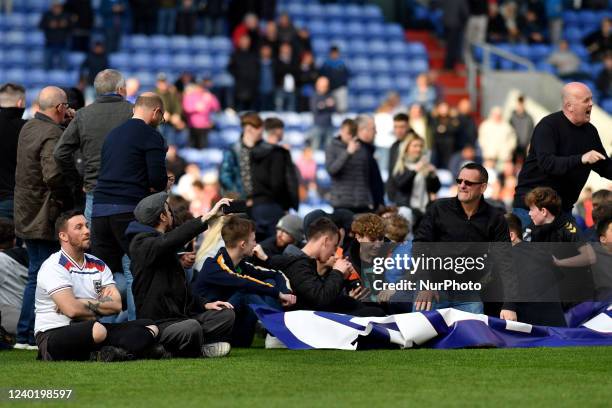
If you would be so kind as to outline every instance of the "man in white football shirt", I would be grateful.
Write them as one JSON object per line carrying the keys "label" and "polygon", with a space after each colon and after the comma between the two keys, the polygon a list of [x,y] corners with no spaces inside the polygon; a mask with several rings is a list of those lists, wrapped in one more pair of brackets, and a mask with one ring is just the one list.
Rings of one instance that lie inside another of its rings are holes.
{"label": "man in white football shirt", "polygon": [[146,319],[117,324],[100,323],[96,320],[101,316],[116,314],[122,310],[121,298],[114,282],[112,273],[103,261],[84,252],[90,247],[90,232],[85,218],[81,212],[70,211],[60,215],[55,225],[61,247],[60,251],[51,255],[43,264],[38,275],[35,302],[36,315],[35,324],[35,335],[39,350],[39,359],[48,360],[87,360],[91,358],[101,361],[120,361],[146,356],[155,346],[158,329],[152,320]]}

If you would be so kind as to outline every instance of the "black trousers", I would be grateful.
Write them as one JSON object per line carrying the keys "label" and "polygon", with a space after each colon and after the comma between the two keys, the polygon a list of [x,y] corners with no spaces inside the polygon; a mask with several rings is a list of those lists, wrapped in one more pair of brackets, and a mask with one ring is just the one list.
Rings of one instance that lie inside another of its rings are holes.
{"label": "black trousers", "polygon": [[115,215],[92,218],[92,226],[91,253],[105,262],[113,273],[123,271],[122,258],[124,254],[129,254],[129,241],[125,235],[125,231],[130,223],[135,219],[133,213],[124,213]]}
{"label": "black trousers", "polygon": [[222,341],[229,342],[231,337],[232,330],[234,323],[235,315],[233,309],[223,309],[221,310],[210,310],[203,313],[192,319],[182,319],[160,322],[158,324],[160,331],[159,341],[165,348],[169,352],[178,357],[200,357],[202,345]]}
{"label": "black trousers", "polygon": [[46,360],[69,360],[78,361],[89,360],[91,352],[96,351],[105,346],[113,346],[122,348],[137,357],[143,354],[155,341],[153,334],[146,326],[151,326],[155,324],[151,319],[140,319],[134,321],[119,323],[100,323],[107,329],[107,336],[104,342],[96,344],[93,338],[92,332],[95,321],[85,321],[75,322],[67,326],[37,333],[36,338],[39,349],[39,359]]}

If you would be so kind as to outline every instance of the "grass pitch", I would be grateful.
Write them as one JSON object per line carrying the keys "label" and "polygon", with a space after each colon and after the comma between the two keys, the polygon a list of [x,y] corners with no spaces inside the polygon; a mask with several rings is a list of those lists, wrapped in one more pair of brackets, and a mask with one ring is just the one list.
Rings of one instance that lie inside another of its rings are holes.
{"label": "grass pitch", "polygon": [[[251,349],[233,349],[229,358],[213,359],[183,359],[113,363],[40,362],[35,360],[35,351],[0,351],[0,406],[32,407],[45,406],[96,407],[303,407],[402,407],[415,406],[552,407],[578,406],[587,407],[610,407],[612,403],[612,347],[579,348],[431,350],[329,351],[302,351]],[[73,400],[60,402],[7,401],[8,388],[29,389],[73,389]]]}

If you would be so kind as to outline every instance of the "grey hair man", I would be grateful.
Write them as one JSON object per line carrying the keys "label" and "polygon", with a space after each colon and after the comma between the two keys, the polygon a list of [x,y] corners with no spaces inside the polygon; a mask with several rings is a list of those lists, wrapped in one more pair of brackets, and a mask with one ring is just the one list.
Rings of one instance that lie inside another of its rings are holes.
{"label": "grey hair man", "polygon": [[104,139],[111,130],[125,122],[133,116],[133,106],[125,100],[126,92],[126,83],[122,74],[118,71],[111,69],[107,69],[98,73],[94,81],[97,97],[94,103],[78,111],[74,119],[65,131],[56,147],[54,154],[55,159],[60,163],[63,171],[68,178],[75,177],[74,153],[79,149],[83,151],[84,171],[84,184],[83,189],[86,194],[85,213],[86,218],[90,221],[93,201],[93,191],[97,182],[100,165],[100,156]]}

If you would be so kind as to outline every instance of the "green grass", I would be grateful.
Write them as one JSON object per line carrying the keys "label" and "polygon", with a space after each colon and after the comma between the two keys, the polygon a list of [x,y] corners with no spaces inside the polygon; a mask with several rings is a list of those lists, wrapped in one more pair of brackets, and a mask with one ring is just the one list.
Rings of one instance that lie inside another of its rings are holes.
{"label": "green grass", "polygon": [[8,406],[6,388],[69,388],[74,390],[74,399],[67,403],[43,403],[21,402],[11,404],[17,406],[125,407],[285,407],[290,408],[303,406],[330,407],[483,406],[543,407],[592,406],[609,407],[612,400],[612,347],[585,348],[489,349],[447,350],[390,350],[354,352],[346,351],[302,351],[247,349],[235,349],[227,359],[183,359],[118,363],[81,363],[61,362],[47,363],[35,361],[35,353],[30,351],[0,351],[0,406]]}

